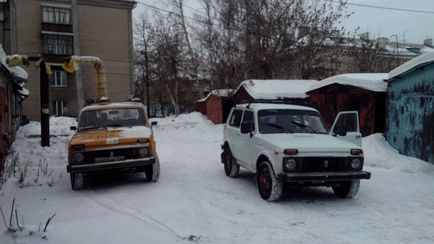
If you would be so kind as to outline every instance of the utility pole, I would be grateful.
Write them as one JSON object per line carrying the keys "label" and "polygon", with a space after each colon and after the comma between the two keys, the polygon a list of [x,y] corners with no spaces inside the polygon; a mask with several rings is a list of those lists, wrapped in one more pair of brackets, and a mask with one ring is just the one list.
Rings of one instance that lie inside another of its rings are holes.
{"label": "utility pole", "polygon": [[147,113],[148,119],[150,116],[150,99],[149,90],[150,86],[149,73],[149,64],[147,48],[147,42],[145,39],[144,43],[145,61],[145,69],[146,75],[145,73],[146,87],[146,99]]}
{"label": "utility pole", "polygon": [[45,60],[41,60],[39,64],[40,80],[40,95],[41,117],[41,146],[44,147],[49,147],[50,145],[49,119],[50,110],[49,109],[49,77],[47,73]]}

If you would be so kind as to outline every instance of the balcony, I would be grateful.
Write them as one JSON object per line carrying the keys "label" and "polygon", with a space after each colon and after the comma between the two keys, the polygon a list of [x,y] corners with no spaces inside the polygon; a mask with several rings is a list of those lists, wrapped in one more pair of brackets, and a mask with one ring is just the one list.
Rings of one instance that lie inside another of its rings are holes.
{"label": "balcony", "polygon": [[65,33],[73,33],[73,28],[71,24],[66,24],[48,23],[42,23],[41,26],[41,32],[46,32]]}

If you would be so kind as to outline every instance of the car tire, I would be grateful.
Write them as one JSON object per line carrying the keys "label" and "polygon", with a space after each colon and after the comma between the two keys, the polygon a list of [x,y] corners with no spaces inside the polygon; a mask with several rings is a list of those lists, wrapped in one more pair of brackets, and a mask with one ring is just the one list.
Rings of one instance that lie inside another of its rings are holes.
{"label": "car tire", "polygon": [[159,180],[160,168],[159,158],[157,156],[154,163],[154,164],[146,166],[145,169],[146,182],[156,182]]}
{"label": "car tire", "polygon": [[352,180],[350,181],[346,181],[340,182],[338,186],[333,186],[332,188],[336,196],[340,197],[341,198],[353,198],[358,192],[360,185],[360,180]]}
{"label": "car tire", "polygon": [[257,175],[257,180],[258,190],[260,195],[264,200],[272,202],[280,200],[283,192],[283,184],[281,180],[276,176],[272,166],[269,161],[265,161],[259,164]]}
{"label": "car tire", "polygon": [[237,163],[235,158],[233,156],[229,147],[226,147],[223,152],[224,158],[224,163],[223,161],[224,167],[224,169],[226,176],[233,178],[234,178],[238,177],[240,168],[239,164]]}
{"label": "car tire", "polygon": [[70,174],[71,184],[71,188],[76,191],[83,189],[84,185],[84,177],[83,173],[72,173]]}

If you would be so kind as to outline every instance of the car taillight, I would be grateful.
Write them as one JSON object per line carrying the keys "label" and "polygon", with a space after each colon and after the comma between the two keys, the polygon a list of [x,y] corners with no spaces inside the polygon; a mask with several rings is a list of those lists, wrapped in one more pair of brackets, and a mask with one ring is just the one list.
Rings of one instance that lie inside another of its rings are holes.
{"label": "car taillight", "polygon": [[360,149],[351,149],[350,151],[351,155],[362,155],[363,153],[364,152]]}
{"label": "car taillight", "polygon": [[147,143],[148,141],[148,139],[137,139],[137,143]]}
{"label": "car taillight", "polygon": [[285,149],[284,152],[285,155],[296,155],[298,154],[298,150],[296,149]]}

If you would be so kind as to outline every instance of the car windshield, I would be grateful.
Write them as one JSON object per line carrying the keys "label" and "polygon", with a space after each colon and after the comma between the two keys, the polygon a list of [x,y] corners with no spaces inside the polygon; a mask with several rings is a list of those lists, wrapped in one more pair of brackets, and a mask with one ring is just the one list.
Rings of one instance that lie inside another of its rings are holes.
{"label": "car windshield", "polygon": [[80,115],[79,126],[79,130],[93,129],[97,128],[114,127],[122,127],[143,126],[147,124],[144,114],[144,110],[137,108],[118,108],[114,109],[109,109],[93,110],[85,111]]}
{"label": "car windshield", "polygon": [[282,133],[306,133],[323,134],[327,133],[321,118],[318,112],[314,111],[304,110],[282,109],[269,109],[265,110],[260,110],[258,113],[259,130],[261,134]]}

